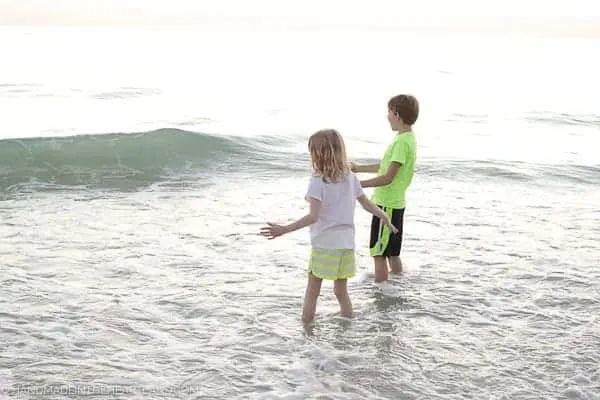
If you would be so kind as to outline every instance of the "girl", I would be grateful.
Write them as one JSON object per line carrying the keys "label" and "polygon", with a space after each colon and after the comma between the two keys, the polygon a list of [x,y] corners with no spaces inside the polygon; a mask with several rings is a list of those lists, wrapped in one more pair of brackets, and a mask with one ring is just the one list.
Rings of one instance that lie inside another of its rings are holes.
{"label": "girl", "polygon": [[308,323],[313,321],[316,310],[316,305],[323,279],[334,280],[334,292],[339,303],[341,316],[352,317],[352,305],[347,292],[347,279],[355,275],[355,234],[354,213],[357,200],[365,210],[379,217],[394,234],[398,231],[391,223],[386,214],[366,197],[356,175],[350,171],[350,165],[347,160],[345,146],[342,136],[335,130],[321,130],[311,136],[308,145],[313,173],[309,183],[306,198],[310,205],[310,213],[288,225],[269,223],[261,229],[261,234],[270,239],[310,226],[311,245],[312,249],[308,269],[308,281],[306,289],[302,315],[303,322]]}

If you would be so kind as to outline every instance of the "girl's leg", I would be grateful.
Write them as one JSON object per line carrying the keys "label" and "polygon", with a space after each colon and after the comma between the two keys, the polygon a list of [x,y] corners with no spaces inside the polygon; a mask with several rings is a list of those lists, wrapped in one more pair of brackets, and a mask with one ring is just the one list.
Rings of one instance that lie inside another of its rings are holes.
{"label": "girl's leg", "polygon": [[344,317],[351,318],[353,313],[351,301],[348,294],[347,289],[347,279],[339,279],[334,281],[334,293],[337,299],[340,306],[340,314]]}
{"label": "girl's leg", "polygon": [[313,321],[316,311],[317,300],[321,290],[322,279],[316,277],[311,273],[309,272],[308,282],[306,288],[303,308],[302,317],[302,321],[305,323],[309,323]]}

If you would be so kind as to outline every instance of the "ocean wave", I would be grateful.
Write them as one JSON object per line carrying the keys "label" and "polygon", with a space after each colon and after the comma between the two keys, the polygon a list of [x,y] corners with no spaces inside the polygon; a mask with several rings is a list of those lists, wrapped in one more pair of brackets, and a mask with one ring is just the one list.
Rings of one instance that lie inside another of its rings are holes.
{"label": "ocean wave", "polygon": [[[537,124],[545,124],[561,126],[577,126],[596,127],[600,126],[600,115],[594,114],[583,114],[561,113],[534,111],[524,113],[521,117],[524,121]],[[445,119],[448,122],[466,123],[475,124],[483,124],[488,123],[489,115],[483,114],[453,113]]]}
{"label": "ocean wave", "polygon": [[127,99],[145,97],[158,96],[163,94],[163,90],[156,88],[134,87],[124,86],[109,90],[87,90],[76,88],[69,88],[57,89],[56,87],[48,88],[41,84],[33,83],[0,83],[0,97],[11,98],[16,98],[20,97],[27,98],[32,98],[47,97],[55,98],[79,96],[85,95],[92,99],[99,100]]}
{"label": "ocean wave", "polygon": [[438,177],[451,179],[457,181],[479,181],[483,179],[492,179],[505,181],[547,185],[553,182],[572,184],[587,184],[596,185],[600,184],[600,165],[560,164],[546,164],[517,161],[487,160],[449,160],[437,159],[418,163],[415,172],[426,177]]}
{"label": "ocean wave", "polygon": [[[63,190],[70,187],[99,188],[121,190],[136,190],[145,188],[153,184],[167,181],[181,186],[188,182],[207,184],[228,173],[241,173],[275,177],[284,175],[308,173],[308,155],[298,147],[304,139],[278,136],[240,137],[205,134],[176,129],[161,129],[147,132],[133,133],[121,133],[44,138],[10,139],[0,140],[0,190],[9,193],[20,192],[24,190]],[[511,182],[524,182],[545,185],[551,182],[565,182],[569,184],[600,184],[600,166],[573,165],[548,165],[511,161],[479,160],[447,160],[436,158],[421,158],[417,164],[417,174],[422,179],[451,179],[455,181],[475,182],[492,179]]]}
{"label": "ocean wave", "polygon": [[532,112],[525,115],[525,120],[535,123],[544,123],[556,125],[568,125],[591,126],[600,127],[600,115],[592,114],[582,114],[560,113],[538,112]]}
{"label": "ocean wave", "polygon": [[99,100],[103,100],[124,99],[137,97],[152,96],[160,95],[164,92],[160,89],[150,88],[124,87],[116,90],[110,91],[105,91],[91,94],[90,97]]}
{"label": "ocean wave", "polygon": [[480,124],[486,123],[488,120],[488,115],[484,114],[471,114],[459,113],[455,113],[446,118],[446,121],[451,122],[467,123]]}
{"label": "ocean wave", "polygon": [[48,183],[57,187],[74,186],[110,188],[126,190],[144,187],[160,181],[176,179],[185,176],[196,178],[214,174],[220,170],[234,170],[264,168],[293,168],[294,163],[285,158],[285,145],[292,142],[288,139],[279,137],[258,137],[246,138],[205,134],[176,129],[161,129],[147,132],[133,133],[121,133],[45,138],[12,139],[0,140],[0,189],[4,191],[18,191],[24,186],[48,187]]}
{"label": "ocean wave", "polygon": [[25,97],[33,95],[38,92],[42,85],[34,83],[0,83],[0,97],[9,97],[11,98],[24,96]]}

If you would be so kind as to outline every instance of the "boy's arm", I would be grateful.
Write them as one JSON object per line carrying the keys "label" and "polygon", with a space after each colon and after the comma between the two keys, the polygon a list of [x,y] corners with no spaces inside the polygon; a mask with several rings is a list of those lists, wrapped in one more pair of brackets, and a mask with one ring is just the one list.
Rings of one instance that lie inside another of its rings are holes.
{"label": "boy's arm", "polygon": [[380,165],[379,163],[374,164],[358,165],[354,163],[351,162],[351,168],[352,172],[357,173],[377,173],[379,169]]}
{"label": "boy's arm", "polygon": [[366,180],[361,181],[361,186],[364,188],[383,186],[390,184],[392,182],[401,166],[401,164],[395,161],[392,161],[386,173],[386,174],[378,176],[374,178]]}
{"label": "boy's arm", "polygon": [[385,186],[390,184],[394,179],[400,167],[406,163],[406,153],[405,144],[401,141],[395,141],[390,150],[390,164],[385,174],[368,180],[361,181],[361,185],[363,188]]}

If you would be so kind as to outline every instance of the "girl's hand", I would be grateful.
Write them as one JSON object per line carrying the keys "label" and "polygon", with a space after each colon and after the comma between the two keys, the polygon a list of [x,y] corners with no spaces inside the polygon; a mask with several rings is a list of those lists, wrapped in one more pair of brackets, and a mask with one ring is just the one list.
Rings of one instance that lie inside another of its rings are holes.
{"label": "girl's hand", "polygon": [[386,218],[385,223],[392,232],[394,234],[396,234],[400,231],[390,222],[389,218]]}
{"label": "girl's hand", "polygon": [[261,235],[265,236],[266,237],[270,240],[271,240],[282,235],[286,233],[286,229],[284,226],[277,224],[267,222],[268,227],[265,227],[261,228]]}

